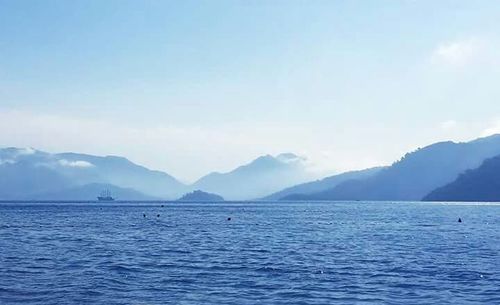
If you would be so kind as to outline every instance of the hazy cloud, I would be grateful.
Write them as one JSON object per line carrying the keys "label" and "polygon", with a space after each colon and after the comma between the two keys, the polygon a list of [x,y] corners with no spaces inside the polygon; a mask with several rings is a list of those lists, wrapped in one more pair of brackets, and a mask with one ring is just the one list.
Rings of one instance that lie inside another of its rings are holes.
{"label": "hazy cloud", "polygon": [[88,168],[93,167],[95,166],[91,163],[86,161],[77,160],[79,161],[69,161],[65,159],[62,159],[58,161],[59,165],[67,167],[84,168]]}
{"label": "hazy cloud", "polygon": [[481,136],[484,137],[496,134],[500,134],[500,119],[498,119],[490,124],[490,126],[485,129],[481,132]]}
{"label": "hazy cloud", "polygon": [[276,156],[277,159],[284,163],[306,163],[307,159],[305,156],[299,156],[292,153],[283,153]]}
{"label": "hazy cloud", "polygon": [[458,124],[457,121],[453,120],[448,120],[440,123],[440,128],[445,131],[448,131],[456,128]]}
{"label": "hazy cloud", "polygon": [[[410,136],[402,131],[380,124],[371,124],[369,128],[355,124],[349,125],[349,133],[343,132],[341,124],[336,127],[323,126],[319,127],[312,124],[297,122],[291,125],[277,121],[267,122],[258,121],[249,123],[232,121],[215,126],[191,125],[185,126],[132,124],[127,122],[29,112],[14,110],[0,111],[0,143],[16,146],[32,146],[44,151],[55,152],[69,151],[99,155],[117,155],[127,157],[132,161],[153,169],[162,170],[187,181],[192,181],[211,171],[227,172],[264,154],[278,155],[283,152],[293,152],[301,158],[306,155],[308,160],[302,160],[309,171],[325,176],[332,173],[389,164],[406,152],[441,139],[436,137],[436,124],[419,131],[418,135]],[[380,145],[379,139],[381,135],[397,140],[398,146]],[[475,136],[483,129],[470,130]],[[291,159],[295,161],[295,156],[283,155]],[[89,166],[77,162],[74,166]],[[454,124],[447,122],[444,126],[450,126]]]}
{"label": "hazy cloud", "polygon": [[455,41],[443,43],[437,46],[432,55],[432,61],[436,63],[446,64],[453,66],[463,66],[471,62],[480,56],[484,50],[485,46],[484,42],[478,39],[469,39],[465,40]]}
{"label": "hazy cloud", "polygon": [[[264,154],[278,154],[282,152],[290,152],[297,153],[307,167],[314,171],[329,172],[336,170],[350,169],[353,164],[355,168],[376,165],[372,162],[366,163],[361,156],[369,153],[359,150],[354,153],[335,149],[335,143],[325,143],[324,139],[330,136],[330,131],[325,129],[316,131],[307,126],[296,124],[292,126],[280,124],[276,122],[257,122],[249,124],[231,122],[221,126],[178,126],[160,125],[154,126],[125,124],[118,121],[102,121],[93,119],[11,110],[0,112],[0,143],[18,146],[34,146],[41,150],[52,152],[70,151],[100,155],[120,155],[149,168],[163,170],[177,177],[192,181],[207,173],[215,170],[223,172],[231,170]],[[318,158],[316,152],[324,150],[337,151],[331,159]],[[307,156],[311,161],[304,161],[302,156]]]}
{"label": "hazy cloud", "polygon": [[30,147],[26,147],[28,148],[21,148],[17,150],[17,154],[20,155],[31,155],[36,153],[36,150]]}

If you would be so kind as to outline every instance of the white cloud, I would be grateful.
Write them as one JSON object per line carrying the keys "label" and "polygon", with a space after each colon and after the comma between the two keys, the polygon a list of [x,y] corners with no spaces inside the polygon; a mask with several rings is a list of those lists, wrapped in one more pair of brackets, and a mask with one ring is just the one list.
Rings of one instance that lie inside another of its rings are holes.
{"label": "white cloud", "polygon": [[28,148],[21,148],[17,150],[17,154],[20,155],[31,155],[36,153],[36,150],[30,147],[26,147]]}
{"label": "white cloud", "polygon": [[463,40],[443,43],[437,46],[432,55],[432,61],[436,63],[445,64],[452,66],[463,66],[479,58],[484,50],[485,46],[484,42],[478,39],[466,39],[468,40]]}
{"label": "white cloud", "polygon": [[86,161],[77,160],[79,161],[69,161],[65,159],[62,159],[58,161],[59,165],[67,167],[86,168],[94,167],[95,166],[91,163]]}
{"label": "white cloud", "polygon": [[455,129],[458,125],[457,121],[453,120],[448,120],[440,123],[440,128],[445,131],[449,131]]}
{"label": "white cloud", "polygon": [[300,156],[293,154],[295,153],[282,153],[276,156],[276,158],[282,162],[285,163],[306,163],[307,159],[308,158],[304,156]]}

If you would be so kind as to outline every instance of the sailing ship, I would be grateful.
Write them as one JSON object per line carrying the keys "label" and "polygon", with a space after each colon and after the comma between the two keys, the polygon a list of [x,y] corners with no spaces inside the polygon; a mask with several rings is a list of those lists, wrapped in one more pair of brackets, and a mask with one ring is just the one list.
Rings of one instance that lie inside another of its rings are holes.
{"label": "sailing ship", "polygon": [[115,200],[111,195],[111,191],[110,193],[109,189],[105,189],[107,190],[103,190],[98,197],[97,196],[98,201],[113,201]]}

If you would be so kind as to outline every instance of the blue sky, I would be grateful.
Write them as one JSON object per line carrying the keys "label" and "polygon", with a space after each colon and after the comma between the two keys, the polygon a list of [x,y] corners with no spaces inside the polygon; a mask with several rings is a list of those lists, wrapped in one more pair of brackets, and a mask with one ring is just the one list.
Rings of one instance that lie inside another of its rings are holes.
{"label": "blue sky", "polygon": [[192,180],[209,171],[225,171],[263,154],[290,151],[307,156],[313,170],[326,173],[390,163],[409,150],[440,140],[466,140],[500,131],[500,4],[496,1],[149,1],[0,1],[0,146],[30,146],[54,152],[71,150],[97,154],[119,154],[150,167],[164,170],[184,180]]}

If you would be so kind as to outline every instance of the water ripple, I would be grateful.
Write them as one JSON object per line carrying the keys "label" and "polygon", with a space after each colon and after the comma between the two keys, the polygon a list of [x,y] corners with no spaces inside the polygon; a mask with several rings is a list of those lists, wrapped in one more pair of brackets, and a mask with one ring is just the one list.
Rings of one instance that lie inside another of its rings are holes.
{"label": "water ripple", "polygon": [[[500,304],[500,266],[499,205],[453,205],[410,203],[287,203],[265,204],[248,202],[244,204],[201,204],[153,206],[39,205],[26,206],[9,204],[0,205],[0,304],[312,304],[375,304]],[[465,221],[461,225],[455,221],[459,216]],[[143,218],[143,214],[156,216]]]}

